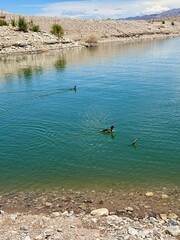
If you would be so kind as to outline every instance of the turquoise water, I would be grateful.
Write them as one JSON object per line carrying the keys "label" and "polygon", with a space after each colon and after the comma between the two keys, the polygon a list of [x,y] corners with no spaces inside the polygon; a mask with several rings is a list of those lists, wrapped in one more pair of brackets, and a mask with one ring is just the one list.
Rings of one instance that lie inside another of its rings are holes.
{"label": "turquoise water", "polygon": [[[52,53],[36,55],[1,58],[0,63],[0,165],[1,172],[0,177],[0,191],[11,191],[17,189],[54,189],[58,187],[72,187],[116,186],[124,184],[138,186],[145,185],[160,186],[173,185],[179,186],[180,182],[180,65],[180,38],[160,41],[123,45],[116,43],[89,49],[77,49],[59,53]],[[114,135],[105,135],[99,131],[112,125],[116,126]],[[69,89],[77,84],[77,92]],[[129,146],[137,138],[136,147]]]}

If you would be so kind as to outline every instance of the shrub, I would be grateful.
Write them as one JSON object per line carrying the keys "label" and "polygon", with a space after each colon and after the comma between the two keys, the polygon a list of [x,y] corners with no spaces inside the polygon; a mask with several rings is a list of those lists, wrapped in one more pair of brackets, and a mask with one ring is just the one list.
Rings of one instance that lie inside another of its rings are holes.
{"label": "shrub", "polygon": [[0,19],[0,26],[8,26],[8,24],[4,19]]}
{"label": "shrub", "polygon": [[14,28],[16,26],[16,22],[15,19],[11,19],[11,24]]}
{"label": "shrub", "polygon": [[40,29],[39,25],[32,25],[30,29],[31,31],[35,32],[39,32],[40,30]]}
{"label": "shrub", "polygon": [[162,21],[162,24],[165,24],[165,21]]}
{"label": "shrub", "polygon": [[18,22],[18,27],[19,31],[27,32],[28,30],[28,25],[24,17],[19,17]]}
{"label": "shrub", "polygon": [[62,26],[58,24],[53,24],[51,28],[51,33],[58,37],[62,37],[64,34],[64,30]]}
{"label": "shrub", "polygon": [[97,35],[92,33],[92,34],[89,35],[86,41],[87,43],[94,44],[98,43],[98,39]]}
{"label": "shrub", "polygon": [[173,22],[171,22],[171,25],[174,26],[176,24]]}

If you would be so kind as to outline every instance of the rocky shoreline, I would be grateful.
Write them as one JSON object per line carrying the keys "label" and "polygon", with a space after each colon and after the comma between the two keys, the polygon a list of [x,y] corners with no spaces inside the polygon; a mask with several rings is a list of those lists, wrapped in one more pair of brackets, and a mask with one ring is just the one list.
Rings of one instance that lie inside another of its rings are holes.
{"label": "rocky shoreline", "polygon": [[116,191],[111,189],[105,191],[89,190],[78,191],[72,190],[65,190],[50,192],[28,192],[8,193],[0,195],[0,239],[26,240],[41,239],[77,239],[122,240],[129,240],[140,239],[156,240],[160,239],[163,240],[180,239],[180,211],[179,207],[180,197],[179,187],[172,189],[162,188],[161,190],[157,190],[146,192],[141,190],[133,191],[124,191],[124,189]]}
{"label": "rocky shoreline", "polygon": [[[128,21],[105,19],[107,20],[93,20],[58,18],[28,16],[24,16],[27,22],[32,22],[40,26],[40,32],[33,32],[29,30],[28,32],[20,32],[17,27],[7,26],[0,26],[0,55],[7,55],[17,53],[33,53],[46,52],[52,50],[60,50],[69,48],[86,47],[94,46],[94,43],[88,40],[92,37],[96,38],[97,43],[96,45],[107,42],[112,42],[117,41],[123,44],[151,40],[161,39],[180,36],[180,18],[162,20],[144,21]],[[63,38],[59,38],[49,32],[53,23],[61,24],[63,26],[65,33]],[[17,21],[18,15],[6,13],[5,20],[9,23],[12,19]]]}

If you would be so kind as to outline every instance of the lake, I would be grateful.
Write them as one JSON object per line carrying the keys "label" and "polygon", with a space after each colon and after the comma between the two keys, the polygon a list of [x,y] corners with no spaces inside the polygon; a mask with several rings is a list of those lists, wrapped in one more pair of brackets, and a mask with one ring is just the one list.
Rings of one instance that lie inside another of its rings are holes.
{"label": "lake", "polygon": [[[60,52],[53,52],[27,56],[19,55],[0,58],[0,167],[1,171],[0,178],[0,191],[28,190],[66,188],[89,188],[102,187],[141,186],[180,186],[180,66],[180,38],[123,45],[116,43],[103,45],[96,48],[73,49]],[[111,124],[115,126],[113,134],[103,134],[100,130],[111,127]],[[75,85],[78,87],[76,92],[70,89]],[[138,139],[134,147],[130,144],[136,139]]]}

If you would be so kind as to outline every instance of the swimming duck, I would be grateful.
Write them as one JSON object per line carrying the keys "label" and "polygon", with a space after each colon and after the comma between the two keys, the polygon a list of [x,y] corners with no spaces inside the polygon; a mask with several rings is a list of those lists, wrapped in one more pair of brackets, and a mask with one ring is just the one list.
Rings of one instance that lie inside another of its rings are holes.
{"label": "swimming duck", "polygon": [[71,90],[76,92],[77,88],[76,84],[72,89],[71,87]]}
{"label": "swimming duck", "polygon": [[102,132],[105,133],[112,133],[114,128],[113,124],[110,129],[103,129]]}
{"label": "swimming duck", "polygon": [[138,139],[135,139],[132,144],[132,146],[136,146],[135,145]]}

